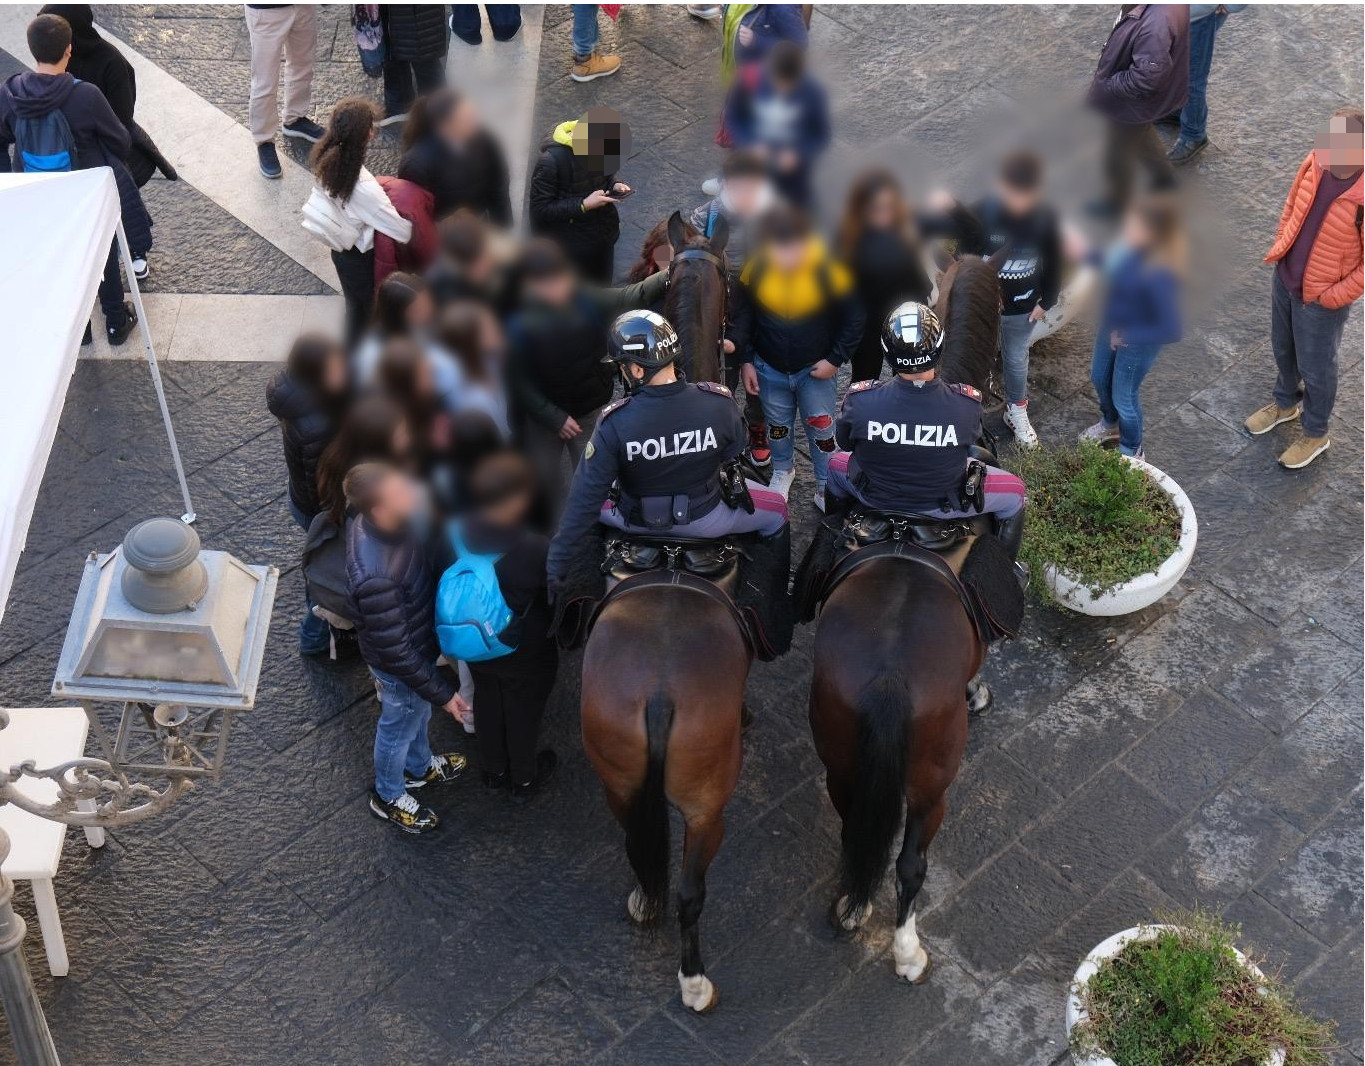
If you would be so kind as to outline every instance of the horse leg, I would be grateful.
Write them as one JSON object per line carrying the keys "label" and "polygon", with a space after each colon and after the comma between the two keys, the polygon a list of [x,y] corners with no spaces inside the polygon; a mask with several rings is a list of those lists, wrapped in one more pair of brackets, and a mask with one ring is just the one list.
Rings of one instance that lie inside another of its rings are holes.
{"label": "horse leg", "polygon": [[978,674],[968,682],[966,696],[969,712],[978,713],[988,708],[993,700],[993,695],[988,685]]}
{"label": "horse leg", "polygon": [[946,808],[946,798],[941,794],[928,809],[912,807],[908,808],[902,849],[896,861],[898,914],[893,949],[897,974],[916,985],[927,979],[930,969],[930,960],[917,935],[914,901],[921,889],[927,873],[926,849],[941,824]]}
{"label": "horse leg", "polygon": [[677,899],[681,942],[681,961],[679,975],[681,997],[685,1006],[699,1013],[713,1009],[718,1000],[718,992],[705,973],[700,951],[699,922],[705,900],[705,875],[721,844],[724,833],[723,810],[707,817],[686,821],[682,870]]}

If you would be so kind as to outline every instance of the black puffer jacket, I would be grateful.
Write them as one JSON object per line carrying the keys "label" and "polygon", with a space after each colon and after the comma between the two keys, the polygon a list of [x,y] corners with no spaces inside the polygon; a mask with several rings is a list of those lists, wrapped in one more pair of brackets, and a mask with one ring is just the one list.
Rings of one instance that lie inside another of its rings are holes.
{"label": "black puffer jacket", "polygon": [[317,495],[316,472],[321,455],[334,436],[336,427],[333,419],[312,391],[295,381],[282,369],[267,385],[266,395],[268,411],[280,421],[284,456],[288,472],[290,500],[310,520],[321,510]]}
{"label": "black puffer jacket", "polygon": [[443,58],[448,51],[448,37],[445,19],[448,9],[446,4],[385,4],[381,8],[385,22],[385,35],[390,59],[408,62]]}
{"label": "black puffer jacket", "polygon": [[349,523],[347,531],[347,572],[348,596],[362,657],[372,668],[394,676],[436,707],[448,703],[455,690],[451,680],[437,665],[439,651],[434,622],[435,576],[424,544],[410,533],[389,534],[380,530],[362,516]]}
{"label": "black puffer jacket", "polygon": [[614,246],[620,231],[619,213],[614,203],[586,212],[582,207],[582,200],[594,190],[609,188],[615,176],[590,172],[583,157],[573,155],[572,147],[552,138],[545,142],[531,178],[529,196],[530,223],[533,234],[554,239],[574,258],[574,253]]}

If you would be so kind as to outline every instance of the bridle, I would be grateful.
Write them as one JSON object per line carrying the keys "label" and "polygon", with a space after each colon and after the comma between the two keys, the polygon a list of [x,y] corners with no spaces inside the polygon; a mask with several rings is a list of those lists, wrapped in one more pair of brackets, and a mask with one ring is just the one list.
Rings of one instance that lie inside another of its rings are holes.
{"label": "bridle", "polygon": [[668,271],[669,285],[673,283],[674,270],[677,264],[684,261],[704,261],[713,265],[718,272],[722,286],[721,332],[717,340],[717,357],[720,376],[724,379],[726,368],[724,341],[725,328],[728,322],[729,274],[728,263],[723,254],[718,255],[705,248],[691,247],[677,252],[669,263]]}

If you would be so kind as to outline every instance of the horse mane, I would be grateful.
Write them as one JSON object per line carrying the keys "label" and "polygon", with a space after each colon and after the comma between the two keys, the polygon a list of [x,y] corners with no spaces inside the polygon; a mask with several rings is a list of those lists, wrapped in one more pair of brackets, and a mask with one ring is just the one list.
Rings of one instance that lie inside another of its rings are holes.
{"label": "horse mane", "polygon": [[945,331],[942,354],[938,368],[940,376],[947,382],[970,385],[985,393],[997,360],[1001,298],[998,278],[994,265],[975,257],[966,257],[955,262],[944,277],[937,311]]}
{"label": "horse mane", "polygon": [[[710,286],[720,284],[720,279],[713,266],[705,262],[682,262],[674,270],[665,299],[663,314],[676,330],[682,346],[684,370],[690,381],[720,379],[716,347],[723,325],[721,318],[725,298],[722,290],[718,300]],[[698,249],[710,251],[711,241],[688,224],[682,249]],[[712,319],[711,328],[707,330],[708,318]]]}

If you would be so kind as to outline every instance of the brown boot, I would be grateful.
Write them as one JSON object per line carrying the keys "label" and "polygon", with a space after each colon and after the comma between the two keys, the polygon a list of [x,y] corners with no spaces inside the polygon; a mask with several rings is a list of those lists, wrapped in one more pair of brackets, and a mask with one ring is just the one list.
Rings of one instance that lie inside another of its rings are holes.
{"label": "brown boot", "polygon": [[1309,437],[1300,435],[1279,458],[1279,463],[1289,469],[1299,469],[1307,466],[1330,447],[1330,440],[1329,436]]}
{"label": "brown boot", "polygon": [[615,55],[607,56],[594,52],[585,59],[580,60],[575,56],[571,69],[571,78],[577,82],[586,82],[614,74],[619,70],[621,63],[620,57]]}
{"label": "brown boot", "polygon": [[1247,418],[1244,424],[1249,433],[1253,435],[1261,435],[1280,425],[1293,420],[1299,416],[1301,408],[1298,404],[1290,408],[1281,408],[1274,402],[1259,409]]}

